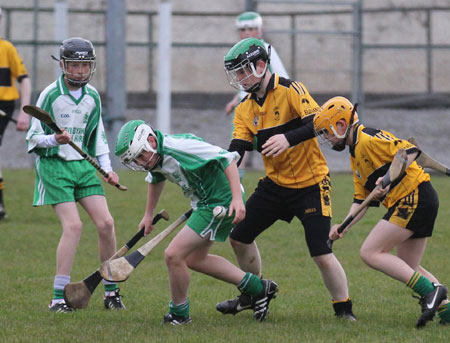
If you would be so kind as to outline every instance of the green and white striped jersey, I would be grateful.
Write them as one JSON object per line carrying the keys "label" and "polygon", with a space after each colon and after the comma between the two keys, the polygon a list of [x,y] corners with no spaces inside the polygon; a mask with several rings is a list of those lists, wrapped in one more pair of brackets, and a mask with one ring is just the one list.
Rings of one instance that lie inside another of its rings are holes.
{"label": "green and white striped jersey", "polygon": [[147,174],[146,181],[153,184],[166,180],[166,179],[180,186],[185,196],[191,199],[191,204],[192,208],[211,207],[231,202],[231,192],[228,180],[224,172],[232,161],[237,161],[240,157],[237,152],[230,152],[219,147],[208,143],[202,139],[192,134],[181,134],[163,135],[160,131],[156,131],[158,142],[157,150],[161,157],[161,160],[157,167]]}
{"label": "green and white striped jersey", "polygon": [[[103,124],[101,114],[101,102],[100,97],[96,89],[89,85],[82,87],[82,95],[79,99],[75,99],[64,84],[62,76],[42,91],[37,102],[37,106],[50,113],[53,119],[58,126],[68,131],[72,138],[72,141],[91,156],[95,157],[104,154],[109,153],[109,149]],[[37,145],[39,140],[39,136],[53,134],[53,131],[47,126],[41,123],[38,119],[32,118],[31,125],[26,136],[28,152],[34,152],[40,156],[57,156],[68,161],[84,159],[80,154],[67,144],[49,148],[41,148]]]}

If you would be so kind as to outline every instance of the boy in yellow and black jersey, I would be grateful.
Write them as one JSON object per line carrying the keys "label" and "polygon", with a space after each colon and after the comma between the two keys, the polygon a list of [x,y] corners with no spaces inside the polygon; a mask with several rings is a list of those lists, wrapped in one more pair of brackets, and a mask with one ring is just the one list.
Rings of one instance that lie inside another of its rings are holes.
{"label": "boy in yellow and black jersey", "polygon": [[[303,188],[317,184],[329,173],[326,161],[320,150],[317,140],[313,139],[314,135],[311,125],[314,115],[319,108],[316,102],[310,95],[304,85],[298,82],[282,78],[275,74],[271,74],[264,97],[260,99],[254,93],[246,97],[236,109],[233,137],[230,148],[243,149],[250,148],[255,136],[258,143],[257,148],[258,152],[262,152],[262,147],[270,137],[279,134],[284,134],[289,144],[289,149],[285,150],[276,156],[262,154],[266,175],[278,185],[289,188]],[[298,144],[303,140],[303,144]]]}
{"label": "boy in yellow and black jersey", "polygon": [[[314,135],[313,118],[319,107],[302,83],[283,78],[271,73],[268,67],[270,62],[270,45],[266,51],[265,43],[255,38],[246,38],[235,44],[225,57],[225,70],[231,86],[249,93],[235,109],[234,130],[229,150],[238,152],[242,158],[246,150],[252,150],[254,138],[257,137],[257,150],[262,154],[266,175],[258,184],[257,188],[247,201],[245,219],[235,226],[230,235],[230,241],[242,270],[261,276],[261,258],[255,242],[256,237],[278,220],[289,222],[295,217],[299,218],[304,228],[307,245],[311,256],[319,268],[324,282],[331,296],[336,316],[356,321],[349,296],[346,275],[341,265],[327,244],[330,227],[331,214],[330,182],[326,161],[319,148],[318,142]],[[243,294],[235,299],[222,302],[217,305],[217,310],[225,314],[235,314],[245,309],[254,308],[254,300]]]}
{"label": "boy in yellow and black jersey", "polygon": [[[450,324],[450,304],[447,298],[447,288],[439,283],[436,277],[420,265],[427,241],[432,234],[439,207],[438,195],[430,183],[430,177],[415,160],[419,153],[417,147],[405,140],[399,139],[389,132],[365,127],[359,123],[355,107],[346,98],[336,97],[329,100],[323,105],[314,118],[314,130],[323,143],[335,150],[342,151],[348,144],[354,183],[354,200],[349,213],[355,213],[361,203],[376,186],[380,185],[398,150],[403,148],[407,154],[406,171],[386,187],[375,191],[375,200],[371,205],[383,204],[388,210],[381,220],[374,227],[364,242],[360,250],[362,260],[371,267],[403,283],[420,295],[421,313],[415,326],[422,327],[438,313],[442,324]],[[332,226],[329,239],[335,240],[342,237],[348,229],[357,223],[367,211],[366,206],[350,223],[343,232],[339,233],[340,223]],[[395,248],[396,256],[390,253]]]}

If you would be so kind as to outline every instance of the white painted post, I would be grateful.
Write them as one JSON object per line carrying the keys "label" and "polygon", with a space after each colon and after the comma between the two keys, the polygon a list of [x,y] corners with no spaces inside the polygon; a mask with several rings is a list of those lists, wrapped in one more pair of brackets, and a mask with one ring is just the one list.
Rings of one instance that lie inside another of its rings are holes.
{"label": "white painted post", "polygon": [[158,47],[158,69],[157,106],[157,123],[156,128],[160,130],[164,133],[171,133],[171,3],[167,0],[161,0],[159,8],[159,24]]}
{"label": "white painted post", "polygon": [[[68,35],[68,8],[66,0],[57,0],[54,5],[54,38],[56,42],[61,42],[65,39],[69,38]],[[61,73],[61,69],[58,63],[54,62],[54,79],[58,78]],[[59,44],[54,49],[55,53],[54,54],[55,57],[59,58]]]}

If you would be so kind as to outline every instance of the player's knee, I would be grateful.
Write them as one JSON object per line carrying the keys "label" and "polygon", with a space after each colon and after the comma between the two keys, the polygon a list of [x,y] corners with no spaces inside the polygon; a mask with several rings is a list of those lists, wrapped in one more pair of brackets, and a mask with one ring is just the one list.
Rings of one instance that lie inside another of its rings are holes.
{"label": "player's knee", "polygon": [[98,223],[97,227],[100,234],[111,234],[114,230],[114,218],[113,220],[112,216],[108,216],[104,218],[103,218],[100,223]]}
{"label": "player's knee", "polygon": [[336,259],[334,255],[335,254],[329,253],[327,254],[326,254],[318,256],[314,256],[313,259],[319,269],[323,269],[334,268],[335,262],[336,264]]}
{"label": "player's knee", "polygon": [[169,244],[169,247],[167,247],[164,254],[165,262],[168,267],[170,266],[174,266],[180,264],[181,260],[182,260],[181,256],[177,253],[176,249],[173,249]]}
{"label": "player's knee", "polygon": [[250,244],[246,244],[233,239],[230,236],[230,243],[232,247],[235,251],[238,250],[245,250],[248,246]]}
{"label": "player's knee", "polygon": [[369,249],[363,245],[360,249],[360,256],[363,262],[367,264],[368,266],[372,266],[373,264],[374,252]]}
{"label": "player's knee", "polygon": [[78,220],[77,220],[63,226],[63,233],[70,236],[77,237],[81,236],[82,228],[82,222]]}
{"label": "player's knee", "polygon": [[108,216],[105,220],[105,227],[106,227],[110,230],[112,230],[114,227],[114,220],[112,216]]}

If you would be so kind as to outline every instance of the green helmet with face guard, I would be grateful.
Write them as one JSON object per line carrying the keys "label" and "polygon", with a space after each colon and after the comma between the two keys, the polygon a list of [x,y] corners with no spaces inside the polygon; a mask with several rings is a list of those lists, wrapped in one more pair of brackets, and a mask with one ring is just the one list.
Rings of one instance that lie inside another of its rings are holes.
{"label": "green helmet with face guard", "polygon": [[[225,72],[226,72],[230,85],[239,90],[243,90],[249,93],[255,92],[259,90],[263,81],[263,78],[270,62],[270,45],[269,47],[269,51],[266,51],[264,42],[255,38],[246,38],[235,44],[224,57]],[[244,81],[251,77],[252,75],[260,79],[253,84],[245,87],[243,85]],[[264,69],[260,74],[256,70],[256,63],[261,60],[266,63]]]}
{"label": "green helmet with face guard", "polygon": [[[119,157],[121,163],[130,169],[136,171],[149,171],[137,163],[136,159],[143,151],[157,153],[157,150],[152,148],[148,141],[148,136],[153,136],[157,140],[156,134],[152,127],[141,120],[131,120],[122,126],[118,134],[115,146],[115,155]],[[159,163],[155,163],[156,166]]]}

